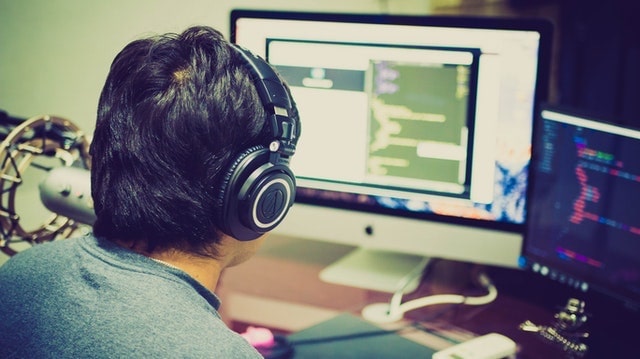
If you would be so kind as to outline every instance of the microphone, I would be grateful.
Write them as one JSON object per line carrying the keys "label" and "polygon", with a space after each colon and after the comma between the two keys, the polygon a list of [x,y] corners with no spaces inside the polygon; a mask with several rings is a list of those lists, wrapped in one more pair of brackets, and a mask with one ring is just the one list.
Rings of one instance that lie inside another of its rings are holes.
{"label": "microphone", "polygon": [[45,207],[52,212],[88,225],[93,225],[96,219],[91,193],[90,171],[86,169],[77,167],[64,166],[51,169],[43,181],[39,184],[40,198]]}

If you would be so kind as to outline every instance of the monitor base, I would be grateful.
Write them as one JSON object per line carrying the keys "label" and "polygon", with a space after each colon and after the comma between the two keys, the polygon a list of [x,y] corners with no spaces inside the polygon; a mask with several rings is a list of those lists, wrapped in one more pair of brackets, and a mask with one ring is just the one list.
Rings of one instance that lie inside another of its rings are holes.
{"label": "monitor base", "polygon": [[[403,293],[410,293],[417,289],[420,283],[421,275],[412,275],[417,270],[423,271],[428,263],[428,260],[421,256],[362,248],[357,248],[342,258],[322,270],[319,277],[326,282],[391,293],[399,291],[404,285]],[[408,278],[409,282],[404,284]]]}

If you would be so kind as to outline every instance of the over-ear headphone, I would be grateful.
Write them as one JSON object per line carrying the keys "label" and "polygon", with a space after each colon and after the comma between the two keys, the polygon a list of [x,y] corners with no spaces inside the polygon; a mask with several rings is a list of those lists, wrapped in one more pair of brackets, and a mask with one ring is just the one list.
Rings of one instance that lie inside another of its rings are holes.
{"label": "over-ear headphone", "polygon": [[295,200],[295,177],[289,167],[290,157],[294,154],[299,132],[298,123],[290,117],[295,104],[281,79],[266,61],[240,46],[231,44],[241,56],[252,77],[263,106],[267,113],[265,125],[269,127],[272,138],[268,145],[257,145],[243,151],[231,161],[221,180],[219,192],[221,206],[219,214],[219,224],[223,232],[239,240],[252,240],[273,229],[282,221]]}

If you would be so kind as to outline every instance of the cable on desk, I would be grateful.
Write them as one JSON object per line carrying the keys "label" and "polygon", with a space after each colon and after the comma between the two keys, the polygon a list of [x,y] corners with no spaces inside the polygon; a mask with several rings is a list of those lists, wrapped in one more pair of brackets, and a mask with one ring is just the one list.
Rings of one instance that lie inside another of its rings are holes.
{"label": "cable on desk", "polygon": [[445,294],[443,295],[433,295],[412,300],[402,304],[397,307],[399,312],[403,314],[410,311],[426,306],[438,304],[445,304],[449,303],[454,304],[477,305],[482,305],[490,303],[496,299],[497,295],[497,289],[491,282],[486,274],[481,273],[479,277],[480,284],[489,292],[486,295],[477,297],[471,297],[460,295]]}
{"label": "cable on desk", "polygon": [[487,290],[487,294],[483,296],[475,297],[453,294],[445,294],[433,295],[415,299],[401,304],[402,291],[397,291],[394,295],[389,303],[378,303],[372,304],[364,308],[362,312],[362,316],[369,321],[380,323],[387,323],[397,321],[402,319],[405,313],[422,307],[440,304],[484,305],[490,303],[496,299],[497,295],[497,289],[485,273],[480,273],[478,280],[483,288]]}
{"label": "cable on desk", "polygon": [[417,266],[403,278],[400,282],[393,295],[389,304],[390,310],[401,307],[402,302],[402,298],[404,294],[406,288],[413,280],[417,279],[422,276],[424,267],[425,269],[430,262],[430,258],[424,257],[419,266]]}

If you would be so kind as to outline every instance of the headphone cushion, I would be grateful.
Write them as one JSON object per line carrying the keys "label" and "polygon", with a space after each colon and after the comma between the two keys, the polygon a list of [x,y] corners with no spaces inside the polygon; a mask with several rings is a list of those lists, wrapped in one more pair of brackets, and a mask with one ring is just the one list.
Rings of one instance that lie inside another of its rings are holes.
{"label": "headphone cushion", "polygon": [[269,161],[271,152],[264,146],[254,146],[244,151],[236,157],[222,178],[219,191],[220,215],[219,223],[223,232],[239,240],[249,240],[254,239],[276,227],[282,220],[293,203],[295,195],[295,178],[288,166],[274,164]]}
{"label": "headphone cushion", "polygon": [[230,192],[229,188],[231,180],[235,177],[235,173],[240,163],[244,161],[248,155],[254,152],[264,148],[263,146],[255,146],[245,150],[235,157],[225,172],[220,181],[218,193],[218,202],[223,209],[228,199],[228,195]]}

